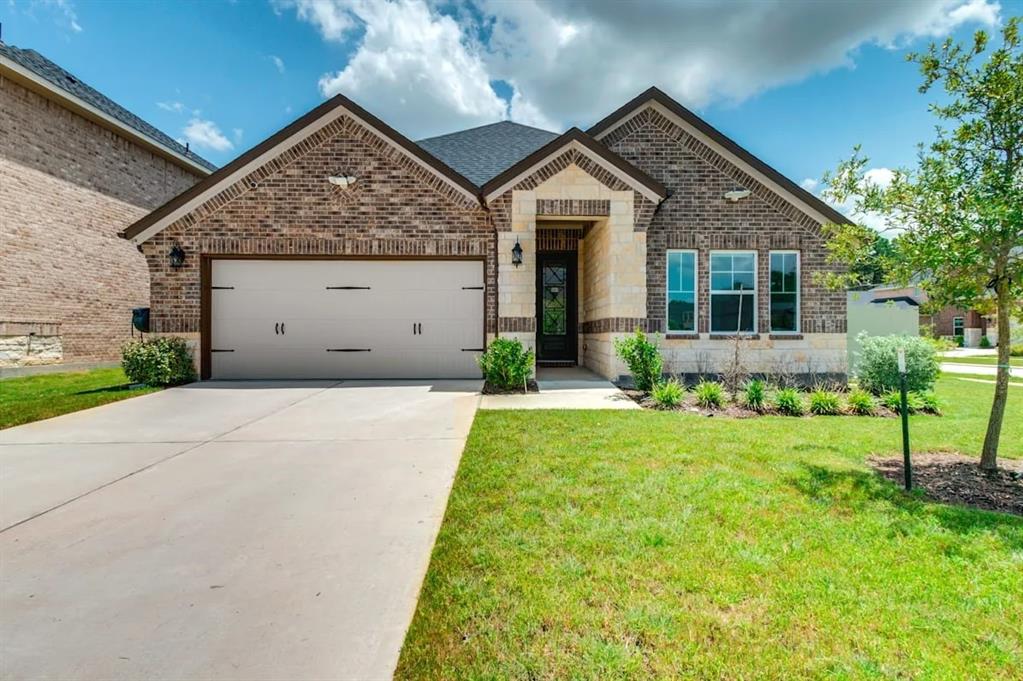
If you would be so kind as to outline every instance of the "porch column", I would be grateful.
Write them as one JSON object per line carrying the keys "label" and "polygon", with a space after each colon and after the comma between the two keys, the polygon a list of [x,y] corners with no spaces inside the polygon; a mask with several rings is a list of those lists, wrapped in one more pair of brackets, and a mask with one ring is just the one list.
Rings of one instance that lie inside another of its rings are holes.
{"label": "porch column", "polygon": [[[536,305],[536,200],[535,191],[512,191],[510,231],[498,231],[498,336],[519,339],[527,349],[535,349],[536,329],[535,309]],[[512,251],[517,241],[523,250],[521,265],[515,266],[512,262]]]}

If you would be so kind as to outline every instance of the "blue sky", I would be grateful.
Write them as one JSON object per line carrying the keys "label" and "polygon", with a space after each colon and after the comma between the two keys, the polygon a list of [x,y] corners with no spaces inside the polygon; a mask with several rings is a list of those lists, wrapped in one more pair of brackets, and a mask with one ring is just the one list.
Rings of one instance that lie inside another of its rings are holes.
{"label": "blue sky", "polygon": [[922,0],[872,3],[773,0],[728,3],[654,1],[641,5],[611,2],[500,0],[429,2],[422,0],[239,0],[235,2],[92,2],[65,0],[0,0],[4,42],[38,50],[105,94],[221,165],[339,90],[414,139],[506,118],[547,128],[586,127],[650,85],[658,85],[796,182],[819,177],[860,142],[876,168],[887,168],[912,163],[916,142],[931,138],[933,127],[915,65],[904,62],[905,53],[949,34],[966,39],[977,28],[995,29],[1006,17],[1023,14],[1023,0]]}

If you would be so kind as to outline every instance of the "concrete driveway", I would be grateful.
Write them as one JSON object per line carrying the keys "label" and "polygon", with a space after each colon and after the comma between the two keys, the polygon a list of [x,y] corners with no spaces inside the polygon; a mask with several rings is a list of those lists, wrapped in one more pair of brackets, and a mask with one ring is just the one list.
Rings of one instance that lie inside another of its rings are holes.
{"label": "concrete driveway", "polygon": [[363,382],[209,383],[169,390],[0,432],[0,647],[0,675],[13,679],[389,679],[414,607],[477,401],[478,382],[390,383]]}

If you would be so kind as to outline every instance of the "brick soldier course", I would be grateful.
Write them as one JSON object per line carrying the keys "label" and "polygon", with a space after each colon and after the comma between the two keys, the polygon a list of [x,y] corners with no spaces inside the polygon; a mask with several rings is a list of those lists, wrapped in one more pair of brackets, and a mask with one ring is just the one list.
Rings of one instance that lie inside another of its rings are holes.
{"label": "brick soldier course", "polygon": [[[709,251],[716,249],[744,249],[758,252],[758,329],[747,345],[749,371],[841,374],[845,372],[845,296],[817,286],[813,275],[827,269],[821,224],[846,219],[756,159],[656,89],[651,89],[586,132],[574,129],[560,136],[529,129],[533,144],[488,173],[461,148],[443,146],[458,133],[414,144],[348,99],[337,96],[126,230],[125,237],[140,245],[150,267],[154,332],[186,336],[199,348],[203,342],[203,263],[218,256],[478,257],[486,263],[485,325],[487,338],[510,335],[532,345],[536,340],[536,250],[576,251],[578,260],[579,362],[613,379],[625,372],[612,350],[613,341],[637,327],[662,332],[665,328],[665,251],[674,247],[699,251],[698,325],[696,334],[672,334],[662,340],[672,370],[720,372],[733,344],[709,333]],[[770,334],[769,251],[794,250],[800,253],[800,333],[781,336]],[[516,132],[513,123],[471,130],[477,142],[484,131],[503,141]],[[171,268],[167,255],[175,245],[186,251],[185,265]],[[356,184],[343,189],[325,180],[334,174],[357,177]],[[523,262],[513,266],[511,251],[517,242],[523,250]],[[747,189],[751,195],[733,203],[723,195]]]}

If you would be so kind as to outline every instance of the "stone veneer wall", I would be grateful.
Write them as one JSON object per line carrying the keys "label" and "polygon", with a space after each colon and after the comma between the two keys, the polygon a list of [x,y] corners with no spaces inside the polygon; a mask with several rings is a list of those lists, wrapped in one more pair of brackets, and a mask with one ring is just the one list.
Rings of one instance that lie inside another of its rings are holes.
{"label": "stone veneer wall", "polygon": [[[260,168],[240,180],[142,244],[152,277],[152,331],[198,339],[200,328],[200,255],[236,254],[290,256],[482,257],[486,264],[486,322],[488,338],[496,333],[496,259],[494,227],[479,203],[456,190],[350,117],[342,115]],[[346,191],[327,182],[327,176],[341,172],[358,177],[356,184]],[[187,252],[184,267],[171,269],[166,254],[177,243]]]}
{"label": "stone veneer wall", "polygon": [[130,338],[130,309],[149,304],[149,277],[145,261],[133,245],[117,237],[116,233],[196,182],[199,177],[0,75],[0,347],[0,366],[117,359],[121,343]]}
{"label": "stone veneer wall", "polygon": [[[825,247],[819,224],[655,110],[650,107],[606,135],[601,142],[667,186],[671,194],[658,208],[647,230],[647,295],[645,327],[650,331],[665,332],[665,254],[667,249],[694,249],[698,251],[698,336],[665,337],[663,347],[669,370],[713,373],[722,370],[733,350],[731,341],[709,335],[709,251],[719,249],[755,250],[758,255],[758,338],[743,342],[744,362],[752,372],[796,369],[798,373],[845,373],[846,298],[844,292],[831,291],[814,283],[814,273],[833,268],[825,260]],[[792,337],[771,336],[769,326],[769,252],[773,250],[798,250],[801,254],[801,335]],[[736,189],[750,189],[752,196],[734,203],[723,199],[724,192]]]}

